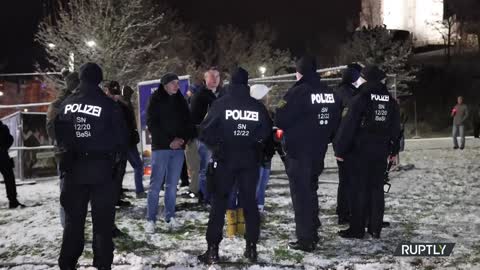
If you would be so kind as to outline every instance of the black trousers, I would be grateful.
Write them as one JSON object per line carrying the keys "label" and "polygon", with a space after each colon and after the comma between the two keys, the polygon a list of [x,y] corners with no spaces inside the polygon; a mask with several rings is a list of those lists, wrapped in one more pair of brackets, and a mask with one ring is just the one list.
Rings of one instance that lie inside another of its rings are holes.
{"label": "black trousers", "polygon": [[349,220],[350,216],[350,187],[351,183],[350,182],[350,176],[351,170],[350,172],[349,165],[350,165],[348,161],[342,161],[344,162],[337,161],[339,178],[339,182],[337,194],[337,205],[336,212],[339,219],[344,219]]}
{"label": "black trousers", "polygon": [[[10,164],[9,165],[10,161],[9,159],[6,163],[1,165],[0,169],[0,173],[2,174],[4,181],[6,189],[7,197],[10,203],[11,202],[16,202],[17,198],[16,186],[15,182],[15,178],[13,170],[13,168]],[[3,160],[2,158],[2,162],[3,164]]]}
{"label": "black trousers", "polygon": [[65,211],[65,225],[59,260],[59,265],[61,269],[74,268],[83,251],[85,242],[84,235],[84,229],[89,201],[91,205],[91,209],[93,228],[93,251],[94,253],[93,266],[97,267],[111,267],[114,247],[112,237],[112,229],[114,218],[113,181],[107,180],[101,184],[77,184],[70,181],[67,173],[60,197],[60,201]]}
{"label": "black trousers", "polygon": [[353,172],[351,183],[352,192],[350,229],[355,233],[364,233],[366,224],[368,224],[368,229],[370,232],[381,233],[385,205],[384,200],[384,192],[383,188],[385,172],[387,167],[387,156],[382,154],[378,155],[368,154],[358,155],[355,163],[351,163],[351,167]]}
{"label": "black trousers", "polygon": [[125,175],[127,162],[127,159],[122,159],[116,162],[115,162],[113,170],[113,182],[115,186],[113,199],[115,204],[116,204],[121,200],[123,179]]}
{"label": "black trousers", "polygon": [[218,245],[221,241],[229,195],[235,184],[239,190],[239,200],[242,201],[246,225],[246,233],[245,237],[247,241],[254,243],[258,242],[260,230],[260,218],[257,206],[256,197],[256,188],[259,176],[259,165],[251,168],[241,169],[229,169],[226,165],[219,164],[215,171],[215,174],[213,178],[214,184],[212,195],[211,208],[209,216],[208,226],[206,235],[207,243]]}
{"label": "black trousers", "polygon": [[318,229],[320,228],[321,224],[319,217],[319,207],[317,191],[318,189],[318,179],[324,168],[323,158],[319,157],[311,157],[307,156],[294,158],[287,156],[286,162],[287,166],[287,173],[289,180],[290,191],[295,215],[296,231],[297,241],[308,244],[318,241]]}
{"label": "black trousers", "polygon": [[480,132],[480,123],[477,122],[476,124],[475,121],[473,125],[474,127],[474,136],[475,138],[479,138]]}

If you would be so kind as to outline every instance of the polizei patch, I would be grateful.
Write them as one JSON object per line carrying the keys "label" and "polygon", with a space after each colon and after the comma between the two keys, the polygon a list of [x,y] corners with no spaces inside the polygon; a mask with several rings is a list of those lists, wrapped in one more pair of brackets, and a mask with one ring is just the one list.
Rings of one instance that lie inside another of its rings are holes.
{"label": "polizei patch", "polygon": [[226,110],[225,113],[225,119],[227,120],[231,119],[235,120],[254,121],[259,121],[259,116],[258,112],[254,111],[240,110]]}
{"label": "polizei patch", "polygon": [[379,101],[388,102],[390,97],[388,96],[390,95],[383,95],[371,94],[371,100],[374,101]]}
{"label": "polizei patch", "polygon": [[332,94],[328,94],[322,93],[324,94],[320,94],[316,93],[318,94],[311,94],[311,100],[312,104],[330,104],[335,103],[334,95]]}
{"label": "polizei patch", "polygon": [[98,106],[96,106],[85,104],[69,104],[65,106],[64,114],[71,113],[81,113],[97,117],[100,117],[102,108]]}

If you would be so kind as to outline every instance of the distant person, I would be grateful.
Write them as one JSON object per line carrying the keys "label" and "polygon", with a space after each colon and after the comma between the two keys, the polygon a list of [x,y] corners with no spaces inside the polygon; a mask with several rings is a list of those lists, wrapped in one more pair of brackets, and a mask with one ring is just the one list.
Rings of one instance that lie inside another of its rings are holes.
{"label": "distant person", "polygon": [[14,137],[10,134],[8,126],[4,125],[0,120],[0,171],[3,177],[4,181],[6,187],[7,197],[9,201],[9,208],[12,209],[19,207],[22,208],[26,206],[18,202],[16,188],[14,172],[13,173],[14,164],[13,159],[9,158],[8,150],[12,145],[14,141]]}
{"label": "distant person", "polygon": [[453,124],[452,133],[454,146],[454,150],[459,148],[457,138],[460,135],[461,139],[460,149],[463,150],[465,146],[465,133],[464,126],[465,122],[468,117],[468,107],[463,102],[463,98],[464,97],[460,96],[457,99],[457,103],[454,107],[451,112],[451,116],[453,119]]}

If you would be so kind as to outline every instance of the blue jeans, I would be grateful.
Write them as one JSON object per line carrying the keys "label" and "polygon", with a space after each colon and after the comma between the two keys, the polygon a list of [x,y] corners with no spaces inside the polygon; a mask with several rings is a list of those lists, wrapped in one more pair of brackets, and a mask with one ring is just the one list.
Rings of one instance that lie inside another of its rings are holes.
{"label": "blue jeans", "polygon": [[147,199],[147,220],[156,222],[156,216],[158,211],[159,195],[161,188],[165,180],[165,194],[164,198],[165,202],[165,221],[169,222],[171,218],[175,217],[175,210],[177,186],[180,176],[184,159],[184,150],[154,150],[152,153],[151,163],[152,161],[152,172],[150,182],[150,187]]}
{"label": "blue jeans", "polygon": [[262,167],[263,166],[260,167],[259,180],[257,183],[256,195],[257,199],[257,205],[264,205],[265,203],[265,194],[266,188],[268,183],[271,170],[271,163],[270,163],[266,165],[268,166]]}
{"label": "blue jeans", "polygon": [[460,148],[462,148],[463,149],[465,145],[465,138],[464,125],[455,125],[454,123],[452,130],[452,135],[453,139],[454,147],[458,148],[458,142],[457,137],[459,136],[461,137]]}
{"label": "blue jeans", "polygon": [[130,163],[134,170],[135,188],[136,193],[139,193],[144,192],[143,179],[143,163],[140,157],[140,155],[136,146],[133,146],[128,150],[127,155],[128,162]]}
{"label": "blue jeans", "polygon": [[204,143],[198,140],[197,141],[198,150],[200,162],[199,179],[199,187],[200,191],[203,195],[203,199],[207,202],[209,201],[210,195],[208,194],[207,187],[207,179],[206,181],[207,176],[206,176],[208,165],[211,159],[212,155],[212,153]]}

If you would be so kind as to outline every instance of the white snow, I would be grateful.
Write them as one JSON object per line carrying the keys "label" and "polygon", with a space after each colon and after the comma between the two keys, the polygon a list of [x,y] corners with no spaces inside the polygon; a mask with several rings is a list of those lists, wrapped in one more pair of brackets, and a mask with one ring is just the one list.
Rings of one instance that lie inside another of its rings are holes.
{"label": "white snow", "polygon": [[[385,220],[390,221],[392,226],[383,230],[381,239],[347,240],[338,237],[335,232],[346,227],[336,225],[337,217],[335,213],[337,185],[325,182],[338,180],[335,162],[330,151],[327,155],[326,169],[320,178],[319,196],[322,226],[320,233],[321,240],[316,251],[310,254],[287,249],[287,242],[295,239],[295,227],[287,179],[279,160],[275,160],[273,170],[279,173],[272,176],[267,192],[265,221],[262,225],[261,238],[258,247],[260,264],[251,266],[243,257],[244,241],[241,237],[222,241],[220,254],[223,259],[232,263],[209,267],[216,269],[349,269],[480,269],[480,140],[468,139],[466,150],[452,150],[450,139],[431,140],[407,141],[407,151],[401,155],[401,164],[415,164],[415,170],[391,172],[392,188],[386,199]],[[134,199],[133,173],[128,173],[124,182],[134,203],[133,207],[120,210],[117,216],[117,225],[129,235],[116,241],[114,270],[139,269],[210,269],[198,263],[196,257],[206,249],[205,234],[208,216],[207,212],[193,205],[195,200],[178,198],[177,218],[185,222],[185,227],[177,232],[170,232],[158,221],[155,235],[148,235],[144,233],[146,199]],[[18,186],[19,200],[29,205],[42,204],[20,210],[9,210],[4,185],[0,185],[0,269],[55,269],[62,237],[62,230],[58,216],[59,208],[59,189],[57,180],[49,180],[30,185]],[[405,241],[418,242],[452,242],[456,244],[451,257],[437,258],[412,257],[406,258],[394,257],[393,253],[398,244]],[[89,217],[86,228],[87,240],[84,253],[80,261],[81,269],[92,269],[91,226]]]}

